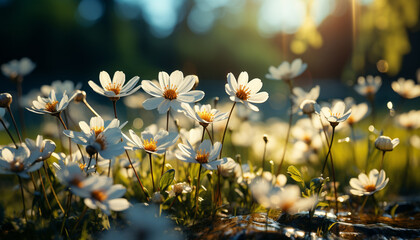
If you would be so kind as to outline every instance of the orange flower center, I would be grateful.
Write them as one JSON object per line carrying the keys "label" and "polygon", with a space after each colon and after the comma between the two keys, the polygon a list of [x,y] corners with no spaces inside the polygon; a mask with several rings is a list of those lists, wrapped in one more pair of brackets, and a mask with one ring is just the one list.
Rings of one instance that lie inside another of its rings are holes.
{"label": "orange flower center", "polygon": [[207,122],[212,122],[214,118],[214,114],[211,113],[206,111],[207,110],[202,110],[204,111],[198,112],[197,113],[201,119]]}
{"label": "orange flower center", "polygon": [[93,198],[98,201],[102,202],[107,199],[108,196],[102,191],[100,190],[95,190],[91,192],[91,194],[92,198]]}
{"label": "orange flower center", "polygon": [[208,163],[209,154],[211,153],[206,153],[206,151],[201,149],[199,151],[198,149],[195,159],[196,161],[202,164],[203,163]]}
{"label": "orange flower center", "polygon": [[372,86],[367,86],[365,91],[367,92],[365,93],[371,95],[375,93],[375,88]]}
{"label": "orange flower center", "polygon": [[52,102],[46,103],[45,108],[46,111],[52,112],[56,112],[56,106],[58,103],[58,101],[54,101]]}
{"label": "orange flower center", "polygon": [[303,140],[307,145],[310,145],[311,141],[312,141],[310,137],[308,135],[304,135]]}
{"label": "orange flower center", "polygon": [[109,83],[107,87],[106,85],[105,89],[108,91],[111,91],[115,93],[117,96],[121,91],[121,85],[120,83],[116,84],[118,83]]}
{"label": "orange flower center", "polygon": [[157,148],[157,141],[156,141],[151,138],[152,139],[146,140],[148,139],[144,140],[143,141],[143,145],[145,150],[153,152],[155,152]]}
{"label": "orange flower center", "polygon": [[96,142],[100,145],[101,149],[101,150],[105,150],[107,146],[106,143],[106,139],[104,135],[102,134],[100,134],[97,136],[96,137],[95,143]]}
{"label": "orange flower center", "polygon": [[176,93],[177,87],[172,85],[171,86],[167,85],[164,90],[164,91],[163,95],[165,99],[172,100],[176,99],[177,97],[177,91]]}
{"label": "orange flower center", "polygon": [[376,190],[376,186],[372,184],[370,185],[368,185],[364,186],[364,189],[368,192],[372,192]]}
{"label": "orange flower center", "polygon": [[70,182],[70,184],[79,188],[82,188],[83,186],[82,181],[78,178],[77,177],[73,178]]}
{"label": "orange flower center", "polygon": [[87,166],[86,163],[79,163],[79,168],[83,171],[86,167]]}
{"label": "orange flower center", "polygon": [[247,87],[243,85],[239,85],[239,87],[236,93],[236,96],[240,99],[245,101],[249,99],[251,92],[251,90]]}
{"label": "orange flower center", "polygon": [[12,172],[14,172],[18,173],[23,171],[24,170],[24,166],[22,162],[17,159],[11,162],[10,163],[10,168]]}
{"label": "orange flower center", "polygon": [[339,118],[343,115],[340,113],[336,112],[334,113],[330,111],[330,115],[333,116],[337,117],[335,118]]}
{"label": "orange flower center", "polygon": [[103,126],[97,127],[99,126],[95,126],[92,128],[90,129],[93,130],[95,134],[96,137],[101,133],[104,131],[104,127]]}
{"label": "orange flower center", "polygon": [[295,202],[288,201],[290,202],[285,202],[282,206],[281,208],[282,212],[287,212],[293,207],[294,203]]}

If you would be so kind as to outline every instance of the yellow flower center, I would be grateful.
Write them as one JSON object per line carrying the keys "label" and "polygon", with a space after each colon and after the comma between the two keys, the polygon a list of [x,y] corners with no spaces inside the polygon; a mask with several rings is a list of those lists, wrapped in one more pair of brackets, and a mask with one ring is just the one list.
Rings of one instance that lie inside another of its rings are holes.
{"label": "yellow flower center", "polygon": [[285,202],[281,207],[282,212],[287,212],[293,207],[294,203],[295,202],[289,201],[287,202]]}
{"label": "yellow flower center", "polygon": [[368,192],[372,192],[376,190],[376,186],[372,184],[370,185],[368,185],[364,186],[364,189]]}
{"label": "yellow flower center", "polygon": [[305,134],[303,137],[303,141],[308,145],[310,145],[311,141],[312,141],[310,137],[309,136]]}
{"label": "yellow flower center", "polygon": [[151,138],[149,139],[143,140],[143,145],[145,150],[153,152],[155,152],[157,148],[157,141],[156,141]]}
{"label": "yellow flower center", "polygon": [[204,111],[198,112],[197,113],[201,119],[207,122],[212,122],[214,118],[214,114],[211,113],[206,111],[207,110],[202,110]]}
{"label": "yellow flower center", "polygon": [[240,99],[245,101],[249,99],[251,92],[251,90],[247,87],[243,85],[239,85],[239,87],[236,93],[236,96]]}
{"label": "yellow flower center", "polygon": [[83,171],[86,167],[87,166],[86,163],[79,163],[79,168]]}
{"label": "yellow flower center", "polygon": [[96,142],[100,145],[101,149],[101,150],[105,150],[107,146],[106,141],[106,139],[104,135],[102,134],[98,134],[100,135],[96,136],[95,142]]}
{"label": "yellow flower center", "polygon": [[108,196],[102,191],[100,190],[95,190],[91,192],[91,194],[92,198],[93,198],[98,201],[102,202],[107,199]]}
{"label": "yellow flower center", "polygon": [[17,159],[11,162],[10,163],[10,168],[12,172],[18,173],[23,171],[24,170],[24,166],[22,162]]}
{"label": "yellow flower center", "polygon": [[105,90],[114,92],[117,96],[121,91],[121,85],[120,83],[116,84],[118,83],[109,83],[108,86],[105,87]]}
{"label": "yellow flower center", "polygon": [[172,100],[176,99],[177,97],[177,91],[176,93],[177,87],[172,85],[171,86],[167,85],[164,90],[164,91],[163,95],[165,99]]}
{"label": "yellow flower center", "polygon": [[202,149],[201,149],[197,151],[195,159],[196,161],[202,164],[203,163],[208,163],[209,154],[211,153],[206,153],[206,151]]}
{"label": "yellow flower center", "polygon": [[56,112],[56,106],[58,103],[58,101],[54,101],[52,102],[46,103],[45,108],[46,111],[52,112]]}
{"label": "yellow flower center", "polygon": [[104,127],[103,126],[97,127],[99,126],[95,126],[92,128],[90,129],[93,130],[95,133],[96,138],[98,135],[104,131]]}
{"label": "yellow flower center", "polygon": [[339,118],[343,115],[341,113],[337,112],[333,113],[330,109],[330,115],[332,116],[336,116],[334,117]]}

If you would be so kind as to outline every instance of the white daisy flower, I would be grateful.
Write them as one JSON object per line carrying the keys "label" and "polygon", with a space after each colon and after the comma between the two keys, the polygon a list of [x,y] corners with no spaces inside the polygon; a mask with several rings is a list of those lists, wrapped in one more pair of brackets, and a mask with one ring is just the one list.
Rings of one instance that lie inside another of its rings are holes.
{"label": "white daisy flower", "polygon": [[346,108],[345,103],[342,101],[338,101],[332,106],[331,110],[329,107],[323,107],[321,108],[317,103],[315,106],[316,113],[321,115],[325,117],[325,118],[333,127],[337,126],[340,122],[343,122],[348,119],[351,114],[352,110],[350,109],[346,112],[344,112]]}
{"label": "white daisy flower", "polygon": [[78,196],[84,198],[84,202],[86,206],[92,209],[100,208],[105,214],[110,215],[110,211],[123,211],[129,208],[130,204],[125,198],[121,198],[125,193],[127,189],[120,184],[113,185],[113,179],[105,176],[90,176],[81,182],[81,188],[73,188],[72,191],[74,193]]}
{"label": "white daisy flower", "polygon": [[267,100],[269,96],[267,92],[259,92],[263,85],[260,79],[255,78],[248,82],[249,77],[247,72],[241,72],[238,78],[238,82],[232,73],[227,74],[227,82],[225,85],[225,91],[229,96],[231,101],[243,103],[246,106],[252,110],[258,112],[259,108],[251,103],[263,103]]}
{"label": "white daisy flower", "polygon": [[302,62],[303,61],[299,58],[294,60],[291,64],[287,61],[283,61],[277,68],[273,66],[270,66],[268,70],[269,72],[270,73],[266,74],[266,78],[274,80],[283,80],[288,81],[300,75],[306,70],[307,66],[307,64]]}
{"label": "white daisy flower", "polygon": [[1,65],[1,69],[4,75],[7,77],[14,79],[18,76],[22,77],[28,74],[33,71],[36,65],[36,64],[32,62],[29,58],[23,58],[20,60],[16,60],[16,59],[9,62]]}
{"label": "white daisy flower", "polygon": [[158,132],[154,134],[151,130],[146,130],[141,133],[141,138],[132,130],[130,128],[129,132],[131,139],[125,135],[124,136],[127,141],[127,149],[132,150],[142,149],[151,154],[164,154],[167,148],[175,144],[179,137],[178,133],[172,132],[168,133],[166,130],[162,129]]}
{"label": "white daisy flower", "polygon": [[182,183],[177,183],[170,186],[170,189],[172,190],[168,191],[168,193],[170,198],[173,197],[178,196],[182,194],[190,193],[192,190],[191,186],[188,183],[184,182],[180,182]]}
{"label": "white daisy flower", "polygon": [[115,119],[111,121],[106,125],[101,117],[93,117],[90,122],[90,126],[84,121],[79,122],[79,125],[82,131],[83,132],[79,132],[68,130],[64,130],[64,134],[72,139],[72,141],[78,144],[86,146],[92,146],[101,157],[105,159],[112,159],[117,156],[118,156],[124,152],[125,143],[121,141],[122,135],[121,130],[118,126],[119,124],[119,120]]}
{"label": "white daisy flower", "polygon": [[24,145],[23,145],[18,148],[6,147],[2,148],[0,152],[0,174],[15,174],[23,178],[29,178],[28,172],[32,172],[37,170],[43,166],[43,162],[35,162],[41,155],[41,153],[33,152],[31,155],[31,151]]}
{"label": "white daisy flower", "polygon": [[391,86],[393,90],[397,93],[402,97],[407,99],[411,99],[416,98],[420,96],[420,84],[416,84],[412,79],[409,79],[405,80],[404,78],[400,78],[396,81],[392,82]]}
{"label": "white daisy flower", "polygon": [[199,163],[205,168],[209,170],[216,170],[218,165],[223,164],[227,162],[227,158],[217,159],[221,149],[221,142],[216,142],[213,146],[209,140],[204,140],[199,146],[197,151],[188,141],[186,145],[181,143],[177,145],[181,151],[176,154],[177,158],[182,161],[190,163]]}
{"label": "white daisy flower", "polygon": [[38,95],[38,99],[33,101],[32,103],[33,105],[29,108],[25,108],[28,110],[35,113],[40,114],[50,114],[55,116],[59,114],[64,110],[65,110],[74,97],[74,95],[69,98],[65,91],[61,98],[57,98],[56,93],[55,95],[55,90],[51,90],[51,91],[48,98],[44,98]]}
{"label": "white daisy flower", "polygon": [[383,189],[387,184],[390,178],[386,178],[385,170],[381,170],[379,173],[377,169],[373,169],[369,172],[369,176],[364,173],[360,173],[358,177],[359,178],[351,178],[350,182],[349,183],[352,188],[350,191],[353,195],[362,196],[366,195],[367,196],[371,195]]}
{"label": "white daisy flower", "polygon": [[187,116],[198,122],[198,123],[204,127],[206,127],[210,124],[214,122],[216,122],[224,120],[228,118],[228,113],[224,113],[220,112],[216,109],[212,109],[210,104],[204,105],[196,104],[193,109],[189,106],[186,107],[184,113],[185,111],[186,117]]}
{"label": "white daisy flower", "polygon": [[400,143],[399,138],[391,139],[390,137],[386,136],[379,136],[375,141],[375,146],[378,150],[385,151],[391,151]]}
{"label": "white daisy flower", "polygon": [[420,127],[420,120],[419,122],[420,116],[420,110],[412,110],[407,113],[400,114],[397,119],[397,123],[402,127],[407,129],[412,130],[416,129]]}
{"label": "white daisy flower", "polygon": [[309,210],[314,206],[317,200],[316,197],[306,198],[301,198],[301,192],[299,187],[295,185],[288,185],[283,188],[275,187],[269,181],[262,179],[258,179],[253,181],[251,185],[251,191],[254,197],[257,201],[261,205],[266,208],[273,209],[278,209],[282,211],[282,213],[295,214],[301,211]]}
{"label": "white daisy flower", "polygon": [[314,105],[319,96],[320,92],[320,88],[318,84],[308,92],[304,91],[302,88],[298,87],[294,87],[292,91],[293,91],[292,99],[294,103],[293,106],[293,111],[300,110],[300,114],[302,113],[307,114],[311,114],[315,112],[314,107]]}
{"label": "white daisy flower", "polygon": [[160,87],[151,81],[147,80],[142,81],[143,90],[147,93],[153,97],[148,99],[143,102],[143,107],[147,110],[158,109],[159,114],[163,114],[167,112],[171,109],[178,111],[183,111],[182,103],[192,104],[193,103],[201,100],[204,96],[204,92],[197,90],[191,90],[196,82],[194,75],[190,75],[185,78],[182,72],[177,70],[173,72],[169,75],[165,72],[159,72],[158,78]]}
{"label": "white daisy flower", "polygon": [[121,98],[132,94],[140,89],[141,85],[135,87],[139,79],[138,75],[129,80],[127,84],[124,87],[125,79],[125,74],[121,71],[115,71],[112,81],[109,75],[106,71],[101,71],[99,75],[99,79],[102,87],[99,86],[91,80],[88,83],[91,88],[97,93],[106,97],[113,101],[116,101]]}
{"label": "white daisy flower", "polygon": [[351,106],[351,110],[352,110],[351,114],[347,120],[346,123],[350,125],[352,125],[358,122],[364,118],[368,113],[369,109],[367,104],[365,103],[361,103],[359,104],[355,104]]}
{"label": "white daisy flower", "polygon": [[42,135],[38,135],[35,142],[33,139],[26,138],[25,143],[26,141],[26,145],[31,152],[32,154],[36,153],[36,155],[40,155],[38,159],[36,160],[41,161],[48,159],[55,150],[56,149],[56,145],[53,141],[48,139],[44,140]]}
{"label": "white daisy flower", "polygon": [[181,128],[180,132],[180,136],[182,140],[182,142],[186,144],[188,140],[188,142],[193,146],[195,146],[199,143],[200,143],[202,135],[202,131],[203,131],[201,127],[195,127],[197,128],[192,128],[189,130],[184,129],[186,128]]}
{"label": "white daisy flower", "polygon": [[378,90],[381,86],[382,82],[381,78],[378,76],[373,77],[372,75],[368,75],[366,78],[362,76],[358,77],[357,83],[354,88],[361,95],[367,97],[371,97],[375,95]]}
{"label": "white daisy flower", "polygon": [[[79,164],[75,162],[70,162],[69,164],[65,165],[62,164],[58,165],[54,163],[54,167],[56,168],[56,175],[60,182],[65,186],[69,187],[70,189],[73,193],[77,193],[83,188],[83,184],[82,183],[86,178],[86,173],[83,173],[81,169]],[[73,192],[72,189],[77,189],[77,190]]]}
{"label": "white daisy flower", "polygon": [[[237,169],[241,167],[240,166],[240,165],[231,158],[228,157],[226,163],[222,164],[219,166],[219,170],[220,174],[224,177],[229,177],[234,176],[237,171],[238,173]],[[240,173],[240,168],[239,170]]]}
{"label": "white daisy flower", "polygon": [[[53,162],[53,166],[57,169],[62,169],[66,166],[73,163],[78,165],[81,171],[85,172],[86,173],[91,173],[95,171],[96,161],[97,160],[92,158],[90,161],[89,157],[87,156],[82,156],[81,152],[80,151],[76,151],[71,154],[71,156],[61,152],[59,153],[52,153],[52,156],[58,160],[58,164]],[[89,159],[90,163],[89,165]]]}

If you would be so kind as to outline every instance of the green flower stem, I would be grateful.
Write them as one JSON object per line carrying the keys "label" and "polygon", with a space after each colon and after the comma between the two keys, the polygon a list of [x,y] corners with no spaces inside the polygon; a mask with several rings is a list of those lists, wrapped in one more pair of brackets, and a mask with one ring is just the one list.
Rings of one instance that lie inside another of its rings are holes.
{"label": "green flower stem", "polygon": [[18,146],[15,141],[13,137],[8,129],[5,124],[3,120],[3,119],[0,118],[0,121],[3,127],[6,131],[12,141],[15,146],[16,150],[18,147]]}
{"label": "green flower stem", "polygon": [[85,98],[84,97],[83,102],[85,105],[95,116],[100,117],[100,116],[89,104]]}
{"label": "green flower stem", "polygon": [[379,171],[381,171],[383,168],[384,158],[386,151],[382,151],[382,155],[380,167]]}
{"label": "green flower stem", "polygon": [[222,155],[223,145],[224,147],[224,141],[226,133],[230,119],[233,111],[236,104],[236,102],[234,102],[230,111],[229,114],[226,125],[224,131],[222,138],[221,145],[222,143],[220,152],[219,157],[220,159]]}
{"label": "green flower stem", "polygon": [[148,153],[150,162],[150,166],[151,176],[153,187],[153,192],[155,192],[155,186],[153,172],[153,167],[152,158],[152,154],[150,153]]}
{"label": "green flower stem", "polygon": [[17,126],[15,119],[11,110],[10,105],[9,107],[8,105],[7,110],[9,113],[9,114],[11,117],[14,127],[19,139],[19,141],[22,145],[22,138]]}
{"label": "green flower stem", "polygon": [[[166,159],[166,149],[165,152],[163,156],[163,161],[161,171],[161,176],[159,177],[162,177],[164,172]],[[167,113],[166,126],[166,131],[169,131],[169,124],[170,112],[170,108]]]}
{"label": "green flower stem", "polygon": [[195,197],[195,215],[194,219],[196,219],[197,214],[198,210],[198,199],[199,193],[200,183],[200,179],[201,175],[202,165],[200,164],[198,175],[196,190]]}
{"label": "green flower stem", "polygon": [[362,212],[367,202],[369,195],[367,195],[364,200],[361,207],[360,206],[359,213],[363,213]]}
{"label": "green flower stem", "polygon": [[43,193],[45,199],[49,210],[52,211],[52,209],[47,196],[44,184],[42,179],[41,172],[40,170],[36,171],[38,172],[39,178],[40,180]]}
{"label": "green flower stem", "polygon": [[23,211],[23,216],[27,222],[26,212],[26,208],[24,200],[25,200],[23,186],[22,180],[20,176],[18,176],[20,187],[22,199]]}
{"label": "green flower stem", "polygon": [[43,165],[44,166],[44,170],[46,177],[47,180],[49,184],[51,191],[52,192],[55,199],[62,212],[64,213],[64,209],[61,204],[56,193],[49,177],[47,166],[49,168],[48,164],[45,161]]}

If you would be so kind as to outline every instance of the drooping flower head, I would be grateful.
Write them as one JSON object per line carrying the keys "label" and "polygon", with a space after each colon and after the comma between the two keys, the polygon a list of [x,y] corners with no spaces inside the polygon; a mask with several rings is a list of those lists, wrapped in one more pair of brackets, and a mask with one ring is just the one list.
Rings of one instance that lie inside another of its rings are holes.
{"label": "drooping flower head", "polygon": [[346,107],[344,102],[342,101],[338,101],[332,106],[331,110],[329,107],[323,107],[321,108],[317,103],[315,106],[315,112],[323,116],[333,127],[337,126],[340,122],[343,122],[348,119],[351,114],[352,110],[350,108],[346,113],[345,111]]}
{"label": "drooping flower head", "polygon": [[206,127],[210,124],[214,122],[216,122],[224,120],[228,118],[228,113],[224,113],[220,112],[216,109],[212,109],[210,104],[204,105],[202,105],[198,104],[194,106],[194,109],[188,106],[185,107],[185,112],[186,116],[187,116],[198,122],[198,123],[204,127]]}
{"label": "drooping flower head", "polygon": [[227,162],[227,158],[217,159],[221,149],[221,142],[216,142],[213,146],[209,140],[204,140],[197,149],[194,149],[192,145],[188,142],[185,144],[178,144],[178,146],[181,151],[176,154],[177,158],[182,161],[190,163],[199,163],[205,168],[209,170],[216,170],[218,165],[223,164]]}
{"label": "drooping flower head", "polygon": [[373,77],[372,75],[368,75],[366,78],[362,76],[359,77],[355,86],[355,90],[361,95],[369,98],[373,98],[373,97],[381,86],[382,82],[381,78],[378,76]]}
{"label": "drooping flower head", "polygon": [[399,138],[391,139],[390,137],[386,136],[379,136],[375,141],[375,146],[378,150],[385,151],[392,151],[399,143]]}
{"label": "drooping flower head", "polygon": [[303,61],[299,58],[294,60],[291,64],[287,61],[283,61],[277,68],[273,66],[270,66],[268,70],[269,72],[266,76],[266,78],[274,80],[280,80],[289,81],[294,78],[300,75],[306,70],[307,66],[307,64],[302,62]]}
{"label": "drooping flower head", "polygon": [[232,73],[227,74],[227,82],[225,85],[225,91],[229,96],[230,100],[235,102],[239,102],[243,104],[252,110],[258,112],[259,108],[252,103],[263,103],[267,100],[269,96],[267,92],[259,92],[263,85],[260,79],[255,78],[248,82],[249,77],[247,72],[241,72],[238,78],[238,82]]}
{"label": "drooping flower head", "polygon": [[178,111],[183,111],[182,103],[192,104],[193,103],[201,100],[204,96],[204,92],[197,90],[191,90],[196,82],[196,78],[194,75],[190,75],[184,78],[183,72],[177,70],[173,72],[169,75],[165,72],[159,72],[158,78],[159,80],[159,87],[151,81],[147,80],[143,80],[142,84],[144,91],[153,97],[148,99],[143,102],[143,107],[147,110],[158,109],[159,114],[163,114],[172,109]]}
{"label": "drooping flower head", "polygon": [[141,85],[135,87],[139,79],[138,75],[129,80],[127,84],[124,86],[125,80],[125,74],[121,71],[115,71],[112,81],[109,75],[106,71],[101,71],[99,76],[101,87],[91,80],[88,83],[93,90],[97,93],[106,97],[113,101],[116,101],[123,97],[133,94],[141,88]]}
{"label": "drooping flower head", "polygon": [[56,93],[55,95],[55,90],[52,89],[50,93],[48,98],[44,98],[38,95],[38,99],[33,101],[32,103],[33,105],[29,108],[25,108],[28,110],[35,113],[40,114],[48,114],[56,116],[66,109],[68,105],[72,100],[74,96],[74,95],[69,98],[65,91],[64,93],[63,93],[61,98],[57,98]]}
{"label": "drooping flower head", "polygon": [[373,169],[369,172],[369,176],[364,173],[360,173],[358,177],[359,178],[352,178],[350,181],[350,186],[353,188],[349,191],[354,195],[360,196],[367,195],[371,195],[383,189],[387,184],[390,178],[386,178],[385,170],[381,170],[379,173],[377,169]]}
{"label": "drooping flower head", "polygon": [[396,81],[392,82],[391,86],[393,90],[397,93],[402,97],[408,99],[412,99],[420,96],[420,84],[416,84],[412,79],[409,79],[405,80],[404,78],[400,78]]}
{"label": "drooping flower head", "polygon": [[151,132],[153,131],[147,129],[141,133],[141,138],[132,130],[130,128],[129,132],[132,139],[124,135],[125,139],[128,141],[127,145],[127,149],[134,150],[138,149],[142,149],[151,154],[164,154],[167,148],[175,144],[179,137],[178,133],[174,132],[168,132],[163,129],[160,130],[156,133]]}
{"label": "drooping flower head", "polygon": [[0,150],[0,174],[15,174],[23,178],[29,178],[28,173],[35,171],[42,167],[43,162],[35,162],[41,155],[41,153],[33,152],[31,155],[31,151],[24,144],[18,147],[20,148],[5,147]]}

